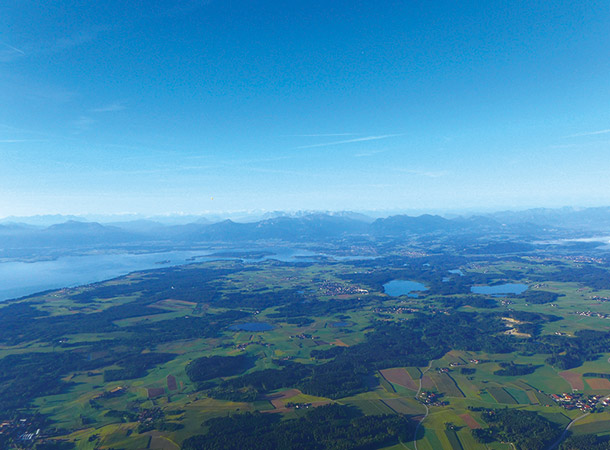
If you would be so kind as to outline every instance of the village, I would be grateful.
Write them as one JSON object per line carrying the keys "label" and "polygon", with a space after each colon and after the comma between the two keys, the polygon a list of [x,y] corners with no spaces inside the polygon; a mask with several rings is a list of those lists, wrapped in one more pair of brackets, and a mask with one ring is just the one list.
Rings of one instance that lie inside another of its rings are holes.
{"label": "village", "polygon": [[322,283],[319,289],[323,292],[324,295],[336,296],[339,295],[347,295],[368,294],[369,291],[355,286],[345,286],[341,284],[327,281]]}
{"label": "village", "polygon": [[567,410],[579,409],[584,412],[596,412],[610,405],[610,396],[592,395],[585,396],[584,394],[576,393],[568,394],[570,393],[564,393],[560,394],[551,394],[550,397],[560,406]]}

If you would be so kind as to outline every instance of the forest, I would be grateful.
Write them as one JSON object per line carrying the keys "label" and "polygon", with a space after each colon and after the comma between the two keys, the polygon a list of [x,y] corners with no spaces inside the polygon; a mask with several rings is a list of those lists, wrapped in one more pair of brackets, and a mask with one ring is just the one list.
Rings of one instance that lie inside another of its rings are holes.
{"label": "forest", "polygon": [[337,405],[327,405],[310,410],[301,418],[281,421],[278,415],[266,415],[259,413],[238,414],[228,417],[212,419],[204,424],[208,430],[206,434],[190,437],[183,443],[182,450],[215,450],[238,449],[264,450],[275,449],[314,450],[372,450],[411,439],[416,424],[405,417],[393,415],[366,416],[353,408]]}

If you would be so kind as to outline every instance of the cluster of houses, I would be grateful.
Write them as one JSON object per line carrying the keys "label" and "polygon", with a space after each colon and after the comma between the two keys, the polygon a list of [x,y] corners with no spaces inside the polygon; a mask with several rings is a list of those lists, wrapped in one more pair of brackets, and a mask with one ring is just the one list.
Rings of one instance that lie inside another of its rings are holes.
{"label": "cluster of houses", "polygon": [[326,281],[322,283],[319,289],[323,292],[324,295],[329,295],[333,296],[340,295],[347,295],[368,294],[369,291],[355,286],[345,286],[339,283]]}
{"label": "cluster of houses", "polygon": [[578,315],[586,317],[595,317],[605,319],[610,319],[610,314],[600,313],[601,312],[587,311],[578,311],[571,313]]}
{"label": "cluster of houses", "polygon": [[116,397],[126,393],[126,388],[121,386],[118,386],[110,390],[101,393],[94,397],[93,398],[94,400],[101,399],[106,399]]}
{"label": "cluster of houses", "polygon": [[572,256],[563,256],[559,259],[568,260],[577,263],[586,263],[590,264],[593,263],[598,264],[602,264],[606,261],[602,258],[588,256],[582,255],[574,255]]}
{"label": "cluster of houses", "polygon": [[449,404],[449,403],[440,399],[440,395],[433,392],[427,391],[422,391],[418,396],[419,401],[429,406],[445,406]]}
{"label": "cluster of houses", "polygon": [[585,412],[591,412],[598,407],[607,407],[610,403],[610,397],[604,397],[600,395],[591,395],[587,396],[577,393],[562,393],[561,395],[555,394],[551,394],[550,397],[560,406],[568,410],[579,409]]}
{"label": "cluster of houses", "polygon": [[399,314],[405,314],[417,312],[420,310],[414,308],[402,306],[394,306],[392,307],[378,307],[374,309],[375,314],[376,313],[380,313]]}
{"label": "cluster of houses", "polygon": [[313,340],[317,339],[316,337],[309,334],[303,333],[296,335],[291,335],[290,338],[293,339],[295,338],[303,340]]}
{"label": "cluster of houses", "polygon": [[285,405],[286,408],[303,409],[307,409],[312,406],[312,403],[297,403],[287,402]]}
{"label": "cluster of houses", "polygon": [[9,419],[0,421],[0,435],[3,438],[0,441],[5,440],[19,443],[19,447],[24,448],[29,448],[33,446],[35,442],[39,442],[47,437],[41,430],[43,418],[34,416],[27,416],[25,417]]}

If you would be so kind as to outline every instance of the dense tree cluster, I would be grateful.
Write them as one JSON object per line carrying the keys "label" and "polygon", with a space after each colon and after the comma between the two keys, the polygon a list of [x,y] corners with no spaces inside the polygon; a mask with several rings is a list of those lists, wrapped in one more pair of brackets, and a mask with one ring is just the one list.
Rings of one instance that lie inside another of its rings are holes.
{"label": "dense tree cluster", "polygon": [[106,382],[138,378],[145,376],[149,369],[153,368],[158,365],[172,360],[176,354],[148,352],[150,353],[143,353],[131,354],[115,361],[114,363],[123,367],[119,369],[104,370],[104,381]]}
{"label": "dense tree cluster", "polygon": [[549,303],[556,302],[559,297],[564,295],[546,291],[534,290],[528,290],[519,296],[519,297],[524,299],[527,303],[534,304],[544,304]]}
{"label": "dense tree cluster", "polygon": [[187,376],[195,383],[223,376],[224,377],[235,375],[246,370],[251,361],[246,355],[230,356],[215,356],[198,358],[190,362],[185,369]]}
{"label": "dense tree cluster", "polygon": [[244,268],[239,266],[229,269],[202,268],[185,266],[178,266],[146,272],[147,276],[141,281],[135,281],[127,283],[108,284],[104,283],[95,284],[93,288],[86,289],[82,292],[74,295],[70,298],[83,303],[88,303],[97,298],[103,299],[138,294],[152,302],[170,298],[196,302],[209,302],[218,297],[218,280],[225,276],[240,271],[257,270],[253,268]]}
{"label": "dense tree cluster", "polygon": [[183,442],[182,450],[220,450],[231,449],[254,450],[282,449],[303,450],[371,450],[395,444],[402,440],[412,440],[413,423],[403,416],[364,416],[351,408],[334,404],[323,406],[310,410],[303,418],[281,421],[278,415],[255,413],[242,414],[208,420],[205,425],[208,429],[207,434],[190,437]]}
{"label": "dense tree cluster", "polygon": [[444,307],[451,308],[458,308],[464,306],[468,306],[476,308],[481,308],[486,309],[498,307],[499,305],[498,301],[493,299],[488,298],[484,296],[474,295],[469,295],[471,296],[459,297],[454,296],[448,297],[442,297],[435,299],[441,303]]}
{"label": "dense tree cluster", "polygon": [[545,362],[563,370],[580,366],[583,362],[597,359],[600,354],[606,352],[610,345],[610,332],[597,331],[593,330],[578,330],[574,337],[564,336],[546,335],[541,337],[536,344],[532,346],[538,353],[551,353],[551,356],[546,359]]}
{"label": "dense tree cluster", "polygon": [[555,267],[558,270],[551,272],[547,272],[539,274],[531,275],[530,278],[541,281],[572,282],[577,282],[590,287],[596,290],[603,290],[610,289],[610,278],[607,269],[602,268],[591,265],[587,265],[580,267],[576,267],[564,266],[556,264]]}
{"label": "dense tree cluster", "polygon": [[471,313],[457,313],[453,316],[420,314],[406,324],[378,322],[374,331],[368,334],[365,342],[349,347],[336,347],[326,350],[314,350],[311,354],[320,364],[290,364],[281,369],[268,369],[251,373],[221,382],[218,386],[208,386],[208,395],[218,398],[247,401],[256,398],[258,394],[281,388],[294,387],[312,395],[334,398],[340,398],[366,391],[368,387],[367,377],[375,370],[391,367],[410,366],[426,366],[430,360],[439,358],[451,349],[459,349],[499,353],[513,350],[513,338],[502,334],[494,336],[506,328],[498,318]]}
{"label": "dense tree cluster", "polygon": [[502,368],[494,372],[495,375],[506,376],[520,376],[530,374],[536,370],[538,366],[530,364],[516,364],[513,362],[502,362],[499,364]]}
{"label": "dense tree cluster", "polygon": [[70,385],[61,380],[62,375],[71,370],[92,368],[93,364],[89,364],[81,354],[63,352],[55,353],[30,353],[15,355],[8,355],[0,360],[0,411],[6,413],[26,407],[36,397],[61,393]]}
{"label": "dense tree cluster", "polygon": [[482,414],[483,419],[489,424],[489,428],[483,429],[473,429],[471,434],[480,442],[489,442],[494,440],[513,443],[518,450],[522,450],[543,449],[555,441],[562,434],[562,429],[536,413],[532,411],[505,408],[507,409],[485,410]]}
{"label": "dense tree cluster", "polygon": [[560,450],[610,450],[610,438],[607,436],[599,436],[591,434],[569,437],[559,446]]}

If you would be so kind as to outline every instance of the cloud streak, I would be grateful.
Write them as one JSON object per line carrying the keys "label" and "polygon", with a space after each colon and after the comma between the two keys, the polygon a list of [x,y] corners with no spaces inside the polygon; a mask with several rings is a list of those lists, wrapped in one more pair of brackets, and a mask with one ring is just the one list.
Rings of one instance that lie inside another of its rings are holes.
{"label": "cloud streak", "polygon": [[45,140],[31,139],[0,139],[0,143],[18,143],[37,142],[46,142]]}
{"label": "cloud streak", "polygon": [[390,134],[388,135],[370,136],[352,139],[337,141],[316,144],[301,146],[297,147],[297,149],[304,149],[315,148],[347,144],[385,139],[402,135],[398,134]]}
{"label": "cloud streak", "polygon": [[282,136],[286,137],[335,137],[348,136],[352,136],[357,135],[354,133],[328,133],[324,134],[301,134],[285,135]]}
{"label": "cloud streak", "polygon": [[589,132],[579,133],[567,136],[564,137],[568,138],[590,136],[606,134],[610,133],[610,129],[603,129],[605,130],[600,130]]}
{"label": "cloud streak", "polygon": [[430,178],[438,178],[446,176],[451,173],[445,170],[435,171],[418,170],[410,169],[403,169],[397,168],[393,170],[403,173]]}
{"label": "cloud streak", "polygon": [[90,117],[86,116],[80,116],[80,117],[72,121],[71,124],[75,131],[77,132],[81,132],[89,130],[91,127],[96,121]]}
{"label": "cloud streak", "polygon": [[26,53],[22,50],[18,48],[6,43],[7,42],[0,42],[0,44],[4,45],[4,46],[13,51],[22,55],[26,55]]}
{"label": "cloud streak", "polygon": [[385,149],[380,149],[378,150],[374,150],[361,152],[354,155],[354,156],[358,158],[374,156],[378,154],[387,152],[389,150]]}
{"label": "cloud streak", "polygon": [[90,111],[93,112],[97,113],[114,112],[121,111],[127,108],[122,103],[118,102],[116,102],[100,107],[91,109]]}

